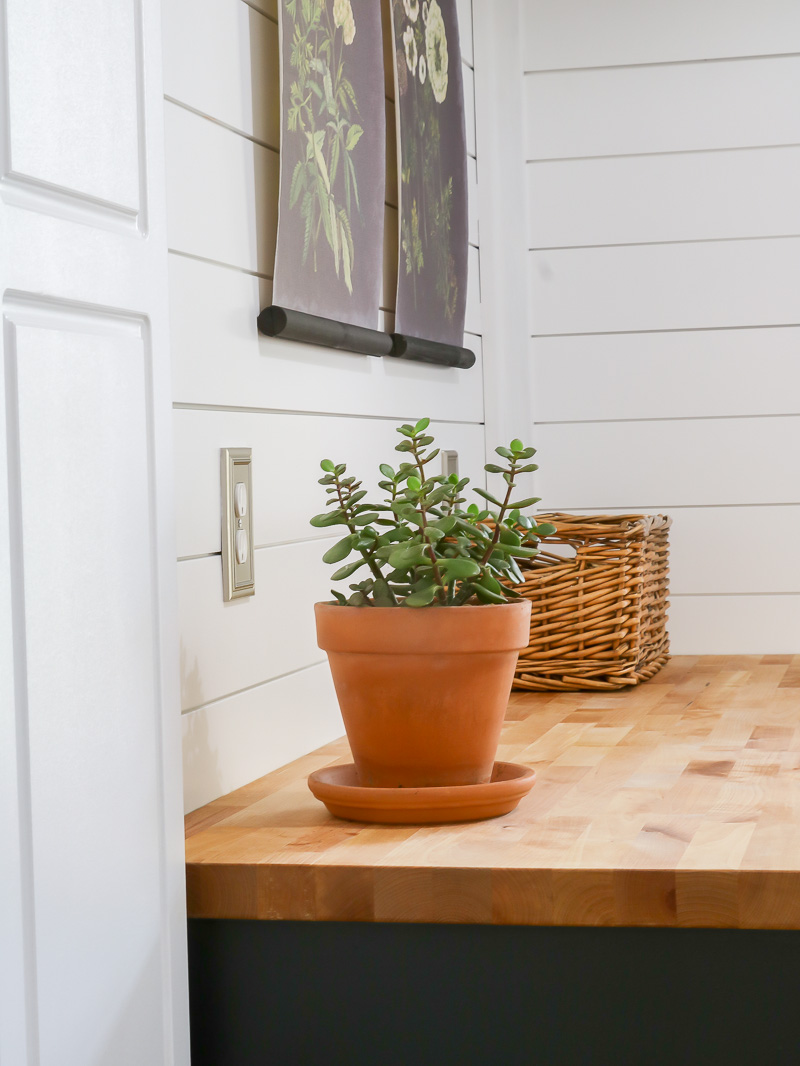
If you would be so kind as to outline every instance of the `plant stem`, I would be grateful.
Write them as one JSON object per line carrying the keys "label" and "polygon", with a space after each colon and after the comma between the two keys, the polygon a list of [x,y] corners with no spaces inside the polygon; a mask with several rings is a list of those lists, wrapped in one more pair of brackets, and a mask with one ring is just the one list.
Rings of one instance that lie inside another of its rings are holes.
{"label": "plant stem", "polygon": [[511,464],[511,468],[508,472],[510,477],[505,498],[503,502],[495,524],[495,530],[491,541],[480,563],[481,567],[485,566],[499,540],[504,516],[508,508],[512,492],[515,487],[514,477],[516,472],[516,460],[512,459]]}
{"label": "plant stem", "polygon": [[[344,499],[339,474],[334,474],[336,490],[339,503],[346,520],[347,527],[353,535],[358,535],[359,531],[353,520],[355,516],[351,514],[349,503]],[[384,581],[381,571],[373,556],[361,549],[357,549],[366,562],[375,579]],[[388,582],[384,582],[395,606],[397,606],[397,600]]]}
{"label": "plant stem", "polygon": [[[438,597],[441,602],[445,601],[447,596],[447,588],[441,576],[433,546],[427,536],[427,513],[424,505],[420,502],[419,511],[421,519],[423,537],[427,544],[428,553],[430,558],[435,582],[439,588]],[[412,452],[420,475],[420,479],[424,485],[425,479],[424,462],[419,453],[416,440],[412,440]]]}

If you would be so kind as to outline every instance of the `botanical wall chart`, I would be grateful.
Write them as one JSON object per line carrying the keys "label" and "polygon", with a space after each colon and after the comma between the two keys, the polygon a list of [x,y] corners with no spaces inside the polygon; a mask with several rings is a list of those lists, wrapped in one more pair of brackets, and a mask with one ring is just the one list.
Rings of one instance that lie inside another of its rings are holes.
{"label": "botanical wall chart", "polygon": [[375,0],[280,0],[281,102],[282,131],[280,193],[273,303],[352,324],[377,328],[381,287],[385,182],[385,107],[380,4]]}
{"label": "botanical wall chart", "polygon": [[392,0],[398,138],[400,218],[398,284],[395,331],[449,344],[462,345],[467,284],[468,218],[465,121],[456,0]]}

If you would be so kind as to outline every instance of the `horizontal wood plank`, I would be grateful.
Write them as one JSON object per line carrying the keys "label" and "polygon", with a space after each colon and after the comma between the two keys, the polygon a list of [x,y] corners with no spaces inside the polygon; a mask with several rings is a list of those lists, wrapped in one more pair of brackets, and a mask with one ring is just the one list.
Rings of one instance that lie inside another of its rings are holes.
{"label": "horizontal wood plank", "polygon": [[468,249],[468,276],[465,321],[465,329],[467,333],[480,335],[483,329],[482,320],[480,272],[480,250],[471,246]]}
{"label": "horizontal wood plank", "polygon": [[181,710],[191,710],[209,702],[325,660],[316,643],[313,604],[329,598],[331,568],[320,557],[335,538],[327,542],[315,540],[254,551],[255,595],[226,602],[222,598],[222,559],[218,555],[179,562],[177,570],[181,653]]}
{"label": "horizontal wood plank", "polygon": [[166,165],[168,242],[171,249],[272,276],[275,254],[279,168],[279,154],[167,101],[165,108]]}
{"label": "horizontal wood plank", "polygon": [[596,509],[667,510],[673,505],[696,506],[739,504],[800,503],[800,480],[797,476],[796,456],[800,453],[800,416],[759,419],[732,419],[556,424],[535,427],[535,437],[541,469],[537,491],[548,510],[570,511],[575,507]]}
{"label": "horizontal wood plank", "polygon": [[[800,539],[800,505],[772,506],[678,507],[669,509],[672,525],[669,532],[669,583],[671,596],[715,596],[724,611],[723,597],[732,594],[742,596],[800,594],[800,555],[797,550]],[[629,508],[610,508],[603,513],[630,514]],[[592,513],[592,508],[575,508],[573,514]],[[677,632],[673,619],[671,628],[674,644]],[[691,646],[683,645],[683,652]]]}
{"label": "horizontal wood plank", "polygon": [[532,408],[535,422],[784,414],[800,413],[800,327],[653,333],[532,338],[530,343]]}
{"label": "horizontal wood plank", "polygon": [[800,595],[768,595],[672,596],[669,614],[669,627],[673,651],[677,654],[726,654],[738,652],[744,654],[793,654],[800,645]]}
{"label": "horizontal wood plank", "polygon": [[469,244],[476,246],[480,246],[479,207],[478,168],[476,159],[469,157],[467,161],[468,189],[469,235]]}
{"label": "horizontal wood plank", "polygon": [[309,668],[186,713],[182,716],[185,811],[189,812],[301,756],[312,746],[320,746],[342,735],[344,731],[327,662]]}
{"label": "horizontal wood plank", "polygon": [[[254,544],[260,547],[331,534],[309,527],[310,516],[323,510],[327,498],[318,483],[320,459],[329,458],[347,463],[349,469],[382,499],[383,492],[377,488],[379,462],[397,465],[402,457],[394,449],[399,440],[394,420],[320,416],[270,412],[211,411],[178,409],[174,413],[177,548],[179,558],[221,551],[219,457],[221,447],[252,447],[253,475],[252,513]],[[478,424],[434,423],[430,426],[439,447],[458,451],[460,471],[476,484],[484,485],[484,427]],[[426,414],[423,406],[408,416],[415,421]]]}
{"label": "horizontal wood plank", "polygon": [[793,0],[769,0],[731,5],[729,0],[608,0],[601,4],[586,0],[528,0],[525,4],[524,66],[527,71],[535,70],[717,59],[739,56],[758,56],[800,51],[800,10]]}
{"label": "horizontal wood plank", "polygon": [[461,59],[470,66],[474,66],[473,29],[472,8],[472,0],[456,0],[457,13],[459,28]]}
{"label": "horizontal wood plank", "polygon": [[800,324],[800,290],[794,281],[800,274],[800,238],[665,245],[643,245],[530,252],[530,325],[532,334],[601,332]]}
{"label": "horizontal wood plank", "polygon": [[261,308],[271,302],[271,285],[253,276],[213,264],[176,255],[170,256],[170,308],[173,397],[176,403],[410,418],[419,409],[422,398],[428,417],[471,422],[483,422],[482,348],[480,336],[465,335],[465,345],[476,353],[477,361],[473,369],[460,370],[385,358],[379,359],[260,336],[255,321]]}
{"label": "horizontal wood plank", "polygon": [[184,0],[166,0],[163,9],[164,94],[277,149],[280,141],[280,98],[278,28],[276,23],[241,0],[195,0],[190,7]]}
{"label": "horizontal wood plank", "polygon": [[676,658],[649,683],[620,693],[518,694],[512,696],[499,754],[537,769],[535,787],[512,814],[484,823],[438,827],[371,826],[334,819],[308,792],[304,778],[313,768],[350,758],[343,739],[195,811],[186,822],[189,917],[523,924],[773,928],[800,928],[800,656],[775,655]]}
{"label": "horizontal wood plank", "polygon": [[800,182],[800,147],[790,147],[529,163],[526,169],[528,188],[529,247],[534,248],[800,235],[800,202],[795,192]]}
{"label": "horizontal wood plank", "polygon": [[531,74],[524,79],[527,102],[526,157],[530,160],[747,147],[800,143],[800,112],[792,105],[800,89],[800,56],[787,56],[676,65],[627,67]]}
{"label": "horizontal wood plank", "polygon": [[462,65],[465,122],[466,130],[466,143],[468,155],[475,158],[477,154],[476,133],[475,88],[475,76],[473,70],[466,65]]}

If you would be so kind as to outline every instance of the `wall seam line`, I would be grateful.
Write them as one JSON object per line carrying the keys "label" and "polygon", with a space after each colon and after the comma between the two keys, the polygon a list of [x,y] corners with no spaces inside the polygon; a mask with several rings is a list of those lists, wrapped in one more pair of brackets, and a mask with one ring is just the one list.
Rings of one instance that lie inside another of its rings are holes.
{"label": "wall seam line", "polygon": [[294,676],[325,663],[325,658],[316,661],[245,687],[228,693],[190,708],[182,709],[181,717],[207,708],[234,697],[256,689],[266,687],[274,682]]}
{"label": "wall seam line", "polygon": [[683,326],[645,329],[583,331],[575,332],[531,333],[531,339],[539,339],[594,336],[612,336],[662,334],[698,332],[713,332],[743,330],[772,329],[783,329],[798,328],[800,323],[788,322],[784,323],[759,323],[740,325]]}
{"label": "wall seam line", "polygon": [[245,131],[190,105],[167,94],[163,94],[165,101],[175,106],[239,136],[252,143],[274,153],[279,154],[279,148]]}
{"label": "wall seam line", "polygon": [[746,152],[799,148],[800,143],[796,142],[755,145],[735,145],[729,146],[659,150],[636,152],[630,152],[554,157],[526,158],[525,167],[551,163],[576,162],[599,160],[689,155],[717,153]]}
{"label": "wall seam line", "polygon": [[[250,413],[271,415],[279,414],[340,419],[347,418],[388,422],[392,422],[415,417],[411,415],[387,415],[294,409],[270,408],[204,404],[173,401],[173,410],[206,411],[229,413]],[[434,418],[430,421],[435,425],[482,426],[484,421]]]}
{"label": "wall seam line", "polygon": [[687,66],[707,66],[713,64],[759,61],[793,58],[800,56],[800,52],[786,52],[782,53],[758,53],[729,56],[703,57],[668,60],[655,60],[637,63],[604,64],[570,67],[542,68],[531,70],[526,69],[522,72],[526,78],[541,75],[592,72],[597,71]]}
{"label": "wall seam line", "polygon": [[636,241],[574,245],[546,246],[531,246],[527,249],[529,253],[543,252],[642,247],[679,246],[741,242],[784,240],[796,240],[800,238],[800,234],[778,234],[675,239],[665,240]]}
{"label": "wall seam line", "polygon": [[538,420],[536,424],[540,426],[569,425],[652,423],[694,421],[704,422],[711,421],[753,419],[791,419],[800,417],[800,413],[790,412],[781,413],[754,413],[711,415],[679,415],[644,417],[637,418],[591,419]]}

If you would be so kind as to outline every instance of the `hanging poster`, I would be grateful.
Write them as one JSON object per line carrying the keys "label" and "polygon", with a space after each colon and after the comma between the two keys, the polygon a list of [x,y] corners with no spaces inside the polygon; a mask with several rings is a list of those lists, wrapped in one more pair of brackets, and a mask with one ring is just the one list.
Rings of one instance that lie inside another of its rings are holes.
{"label": "hanging poster", "polygon": [[281,165],[277,244],[273,292],[274,304],[353,324],[377,329],[382,271],[385,182],[385,106],[380,4],[373,0],[279,0],[281,75]]}
{"label": "hanging poster", "polygon": [[395,332],[460,346],[463,342],[467,287],[468,217],[465,118],[456,0],[392,0],[399,171],[399,261]]}

